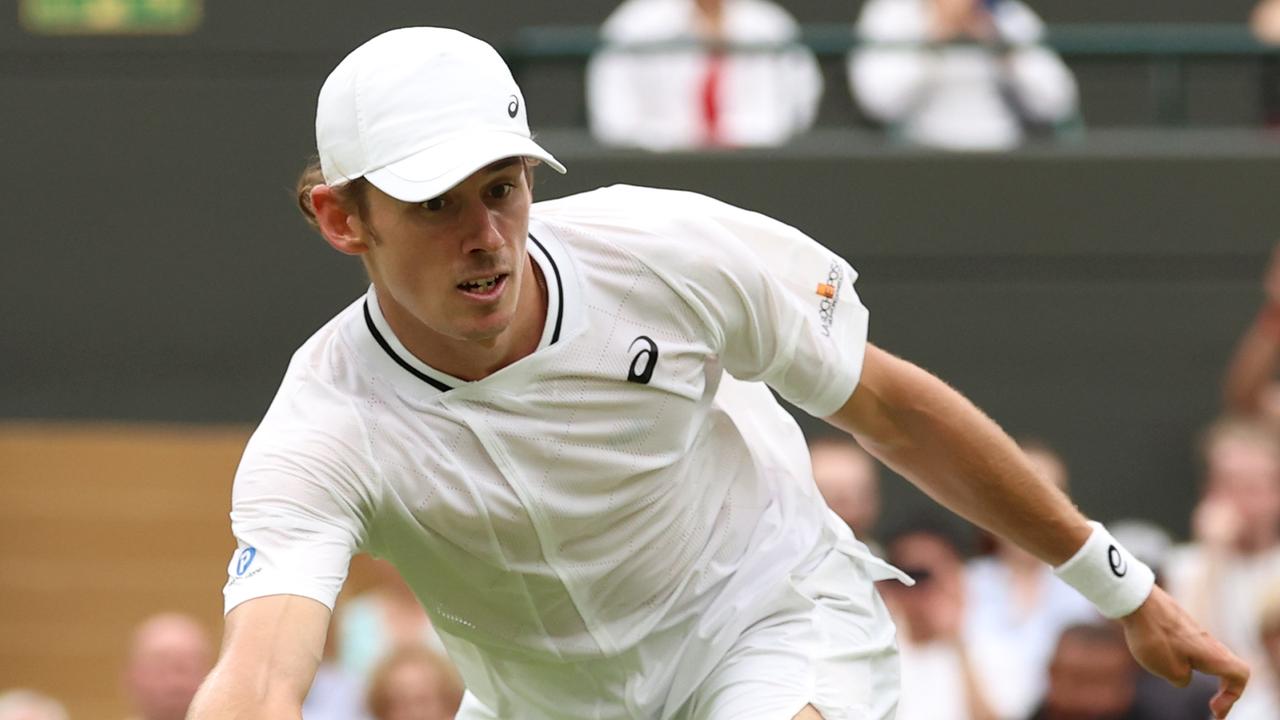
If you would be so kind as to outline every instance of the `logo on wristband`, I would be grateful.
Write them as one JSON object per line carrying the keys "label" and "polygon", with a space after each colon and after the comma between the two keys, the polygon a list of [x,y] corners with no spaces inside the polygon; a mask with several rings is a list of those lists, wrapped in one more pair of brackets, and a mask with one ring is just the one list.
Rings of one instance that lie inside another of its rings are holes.
{"label": "logo on wristband", "polygon": [[1123,578],[1127,573],[1127,563],[1116,545],[1113,544],[1108,547],[1108,561],[1111,569],[1114,575],[1119,578]]}

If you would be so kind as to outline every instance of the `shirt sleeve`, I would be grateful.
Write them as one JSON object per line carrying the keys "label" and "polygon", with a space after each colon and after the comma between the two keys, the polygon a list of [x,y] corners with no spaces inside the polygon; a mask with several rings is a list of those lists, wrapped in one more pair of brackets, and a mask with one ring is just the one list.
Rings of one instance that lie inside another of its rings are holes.
{"label": "shirt sleeve", "polygon": [[846,261],[795,228],[768,217],[691,193],[681,193],[681,223],[688,223],[688,248],[694,248],[691,261],[683,263],[682,281],[692,306],[704,317],[725,370],[741,380],[766,382],[784,398],[814,416],[829,417],[849,399],[860,377],[867,336],[868,313],[853,288],[857,274]]}
{"label": "shirt sleeve", "polygon": [[235,479],[230,523],[238,545],[228,565],[228,580],[224,588],[224,613],[248,600],[271,595],[289,594],[312,598],[332,608],[347,574],[350,559],[363,543],[371,497],[350,457],[356,454],[342,439],[307,430],[284,434],[274,433],[261,427],[247,447]]}

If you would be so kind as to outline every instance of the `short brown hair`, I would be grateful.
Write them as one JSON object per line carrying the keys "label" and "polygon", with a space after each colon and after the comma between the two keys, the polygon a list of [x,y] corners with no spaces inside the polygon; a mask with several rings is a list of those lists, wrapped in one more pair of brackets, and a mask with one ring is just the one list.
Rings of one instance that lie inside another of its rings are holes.
{"label": "short brown hair", "polygon": [[[317,186],[325,184],[322,168],[318,157],[312,157],[300,173],[295,186],[295,200],[300,211],[308,223],[314,228],[319,229],[314,207],[311,200],[311,190]],[[333,188],[342,203],[354,207],[359,217],[364,218],[368,215],[367,198],[368,181],[361,177]]]}
{"label": "short brown hair", "polygon": [[[295,201],[298,208],[308,223],[315,229],[319,228],[311,198],[311,190],[317,186],[325,184],[321,163],[318,158],[313,156],[300,173],[295,185]],[[363,220],[368,218],[368,201],[367,196],[369,181],[363,176],[340,185],[332,186],[340,202],[354,209],[359,217]],[[538,159],[522,157],[523,167],[531,191],[534,183],[533,167],[539,163]]]}

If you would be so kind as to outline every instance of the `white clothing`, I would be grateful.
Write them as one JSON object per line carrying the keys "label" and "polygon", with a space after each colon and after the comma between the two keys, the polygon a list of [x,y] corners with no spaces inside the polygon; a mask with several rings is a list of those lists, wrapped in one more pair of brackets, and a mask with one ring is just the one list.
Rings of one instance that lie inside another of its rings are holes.
{"label": "white clothing", "polygon": [[[861,559],[836,548],[801,578],[793,577],[768,604],[771,611],[742,634],[676,715],[675,720],[733,719],[738,720],[789,720],[807,704],[813,704],[827,720],[892,720],[898,693],[898,664],[892,623]],[[457,720],[505,720],[486,708],[473,696],[467,695]]]}
{"label": "white clothing", "polygon": [[1018,111],[1010,105],[1011,98],[1028,118],[1045,124],[1069,120],[1077,109],[1077,87],[1071,72],[1056,54],[1040,45],[1044,25],[1029,7],[1017,0],[997,0],[991,18],[1002,40],[1017,46],[1002,57],[998,51],[975,46],[926,47],[929,37],[929,2],[925,0],[868,0],[862,9],[855,31],[863,42],[908,43],[908,46],[869,46],[850,52],[848,74],[853,96],[870,117],[898,128],[910,143],[952,150],[1006,150],[1019,144],[1023,134]]}
{"label": "white clothing", "polygon": [[431,368],[405,350],[383,318],[372,290],[324,326],[295,354],[276,398],[246,449],[234,483],[232,525],[240,547],[230,564],[225,609],[255,597],[283,593],[307,596],[332,607],[352,554],[360,549],[392,561],[421,600],[471,693],[502,718],[672,718],[746,629],[769,614],[769,604],[791,577],[801,577],[838,544],[876,579],[900,576],[853,539],[815,490],[798,427],[758,382],[723,383],[722,369],[746,381],[764,381],[796,405],[820,417],[834,412],[851,395],[862,365],[867,315],[853,290],[854,270],[791,226],[690,193],[620,186],[533,205],[528,248],[547,285],[548,309],[542,341],[536,352],[478,381],[466,382]]}
{"label": "white clothing", "polygon": [[[1251,556],[1232,555],[1215,562],[1213,573],[1216,582],[1210,587],[1204,578],[1209,560],[1202,547],[1194,543],[1174,548],[1165,564],[1166,585],[1170,594],[1185,608],[1214,636],[1254,668],[1244,699],[1254,695],[1253,700],[1270,699],[1277,691],[1271,673],[1264,671],[1268,666],[1260,635],[1261,605],[1267,592],[1280,581],[1280,546]],[[1208,615],[1203,612],[1204,600],[1208,601]]]}
{"label": "white clothing", "polygon": [[961,659],[954,647],[943,643],[928,643],[917,645],[904,641],[898,646],[901,659],[901,692],[896,720],[970,720],[968,697],[963,678],[963,667]]}
{"label": "white clothing", "polygon": [[[587,69],[587,105],[591,130],[600,142],[658,150],[685,149],[708,145],[703,95],[711,55],[696,47],[629,53],[615,46],[668,42],[696,42],[698,18],[694,0],[627,0],[615,10],[600,29],[606,47],[592,58]],[[716,101],[718,106],[717,143],[732,146],[769,146],[781,144],[812,126],[822,91],[822,78],[814,55],[803,46],[796,44],[784,50],[727,54],[722,61]],[[729,43],[780,44],[799,43],[799,26],[781,7],[765,0],[724,0],[724,37]]]}
{"label": "white clothing", "polygon": [[1093,605],[1075,590],[1055,576],[1050,567],[1045,565],[1040,573],[1041,595],[1038,605],[1025,615],[1015,605],[1010,572],[1004,564],[993,558],[980,558],[968,563],[966,589],[964,638],[973,667],[990,708],[1002,719],[1021,720],[1034,712],[1047,688],[1048,666],[1062,630],[1073,624],[1099,622],[1103,619]]}

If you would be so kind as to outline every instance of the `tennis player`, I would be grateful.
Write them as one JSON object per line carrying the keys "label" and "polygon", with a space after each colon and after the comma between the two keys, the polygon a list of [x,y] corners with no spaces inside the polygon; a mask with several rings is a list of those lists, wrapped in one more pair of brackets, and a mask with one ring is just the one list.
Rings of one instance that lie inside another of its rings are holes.
{"label": "tennis player", "polygon": [[855,436],[869,451],[957,513],[1039,555],[1109,616],[1122,619],[1134,653],[1149,669],[1181,684],[1195,667],[1223,678],[1212,712],[1222,718],[1246,683],[1248,669],[1154,586],[1151,572],[1054,489],[1039,481],[1014,443],[994,423],[940,380],[866,342],[867,320],[850,265],[791,226],[696,194],[622,185],[532,205],[533,165],[564,168],[530,137],[523,96],[499,55],[483,42],[445,28],[406,28],[376,36],[343,59],[320,90],[316,123],[321,178],[303,188],[302,203],[329,244],[364,261],[371,287],[300,347],[236,474],[231,519],[238,542],[225,588],[226,628],[221,659],[198,696],[191,718],[295,718],[320,660],[331,610],[354,553],[364,551],[393,561],[424,605],[467,686],[460,719],[883,720],[892,719],[898,691],[894,629],[872,581],[904,576],[872,555],[825,506],[815,488],[800,431],[764,387]]}

